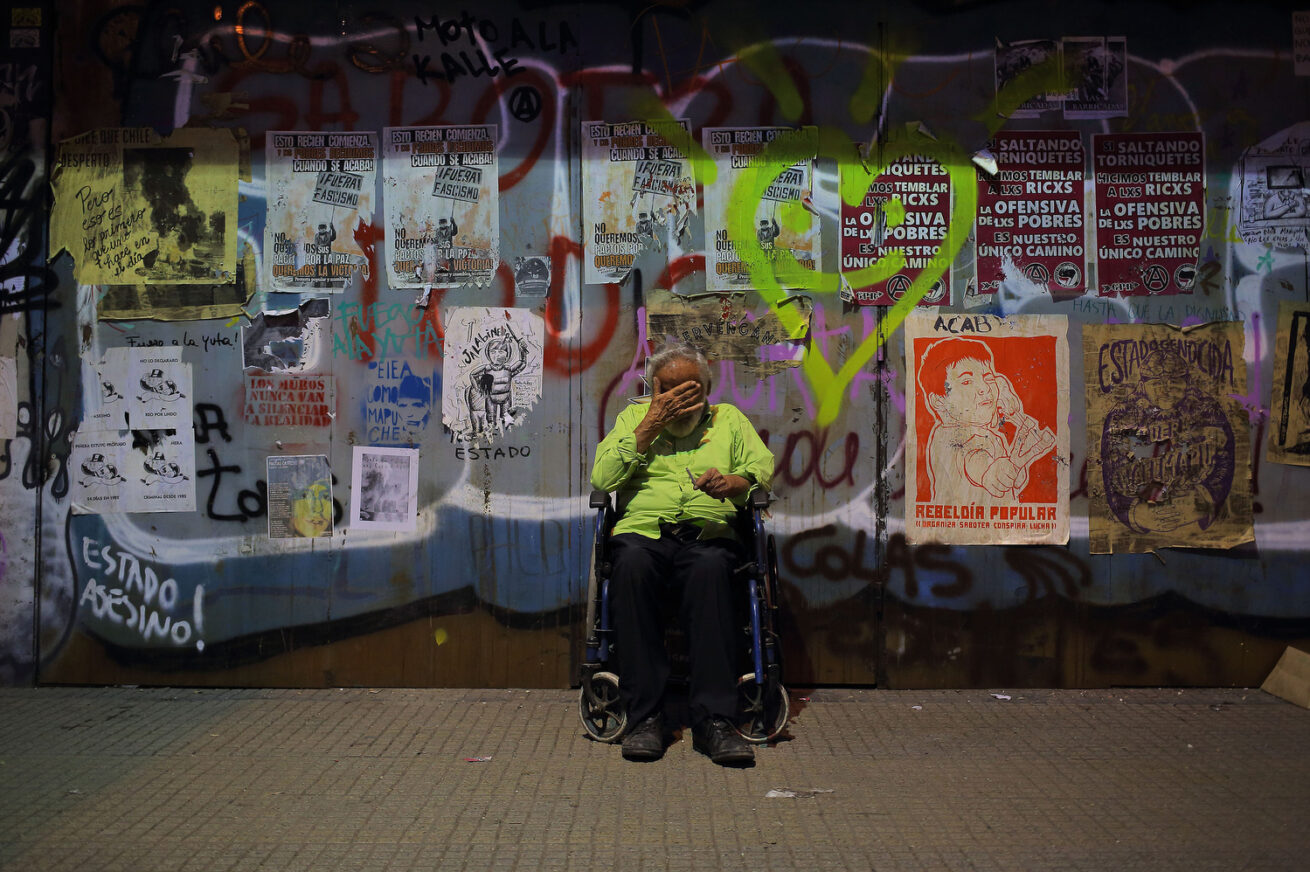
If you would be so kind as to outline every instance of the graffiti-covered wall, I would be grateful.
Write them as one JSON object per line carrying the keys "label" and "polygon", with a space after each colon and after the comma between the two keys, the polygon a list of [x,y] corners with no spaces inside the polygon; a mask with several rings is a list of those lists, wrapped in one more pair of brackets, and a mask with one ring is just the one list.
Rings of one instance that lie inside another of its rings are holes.
{"label": "graffiti-covered wall", "polygon": [[746,411],[775,455],[774,504],[788,682],[934,686],[1258,683],[1287,644],[1310,639],[1310,579],[1305,572],[1310,414],[1309,182],[1310,24],[1271,4],[1152,5],[1023,3],[822,4],[666,3],[119,3],[106,0],[12,9],[0,78],[4,173],[0,371],[7,450],[0,464],[0,679],[11,682],[561,686],[576,676],[591,542],[587,484],[594,447],[622,408],[645,393],[644,358],[669,335],[702,347],[713,362],[712,399]]}
{"label": "graffiti-covered wall", "polygon": [[45,186],[51,98],[50,18],[38,7],[11,9],[4,24],[7,38],[0,60],[0,234],[0,434],[5,446],[0,458],[0,648],[0,683],[28,683],[35,677],[36,646],[49,627],[41,622],[41,614],[71,612],[70,583],[44,588],[38,583],[42,573],[69,579],[58,526],[42,528],[40,502],[45,496],[57,501],[67,496],[68,480],[60,471],[59,446],[76,422],[68,419],[57,404],[45,405],[44,392],[64,387],[46,377],[44,364],[49,361],[64,362],[71,349],[48,334],[47,319],[61,307],[71,288],[46,263],[45,223],[49,202]]}

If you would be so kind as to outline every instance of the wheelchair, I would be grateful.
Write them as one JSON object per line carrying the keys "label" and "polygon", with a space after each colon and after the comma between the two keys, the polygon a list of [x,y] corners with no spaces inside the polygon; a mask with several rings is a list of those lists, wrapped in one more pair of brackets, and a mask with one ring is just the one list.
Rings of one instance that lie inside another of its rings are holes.
{"label": "wheelchair", "polygon": [[[768,493],[752,490],[745,507],[740,507],[733,526],[746,551],[747,561],[735,571],[745,593],[742,627],[742,673],[737,684],[738,714],[733,726],[746,741],[763,745],[784,730],[789,716],[788,694],[781,682],[781,650],[777,628],[778,606],[778,577],[775,541],[764,527],[763,514],[770,502]],[[627,713],[619,694],[620,676],[611,668],[614,649],[623,642],[614,638],[609,612],[609,539],[617,517],[608,492],[592,491],[589,506],[595,510],[593,570],[589,578],[586,620],[588,632],[580,679],[579,716],[589,737],[606,744],[621,741],[627,726]],[[679,680],[679,658],[675,649],[670,656],[674,672],[671,682]],[[674,637],[666,640],[674,648]]]}

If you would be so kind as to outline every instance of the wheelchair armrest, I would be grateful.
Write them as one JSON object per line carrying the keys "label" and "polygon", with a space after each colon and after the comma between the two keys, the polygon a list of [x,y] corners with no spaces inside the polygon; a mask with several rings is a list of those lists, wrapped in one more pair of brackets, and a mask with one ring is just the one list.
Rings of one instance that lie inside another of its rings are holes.
{"label": "wheelchair armrest", "polygon": [[592,490],[590,494],[590,501],[589,506],[594,509],[609,508],[610,504],[610,495],[607,491]]}
{"label": "wheelchair armrest", "polygon": [[762,488],[753,488],[750,492],[748,498],[748,504],[751,509],[758,509],[763,510],[767,509],[771,501],[771,497],[770,493]]}

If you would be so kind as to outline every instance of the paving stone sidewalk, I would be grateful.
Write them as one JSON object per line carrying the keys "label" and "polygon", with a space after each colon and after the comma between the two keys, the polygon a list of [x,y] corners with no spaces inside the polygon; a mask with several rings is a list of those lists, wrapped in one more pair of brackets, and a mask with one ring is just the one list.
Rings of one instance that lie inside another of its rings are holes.
{"label": "paving stone sidewalk", "polygon": [[1310,713],[1256,690],[992,691],[819,690],[797,698],[788,738],[760,751],[753,769],[721,769],[692,750],[689,731],[655,764],[626,763],[616,747],[589,742],[577,721],[577,692],[500,690],[241,690],[40,688],[0,690],[0,869],[94,872],[206,870],[656,869],[873,870],[1298,870],[1310,868]]}

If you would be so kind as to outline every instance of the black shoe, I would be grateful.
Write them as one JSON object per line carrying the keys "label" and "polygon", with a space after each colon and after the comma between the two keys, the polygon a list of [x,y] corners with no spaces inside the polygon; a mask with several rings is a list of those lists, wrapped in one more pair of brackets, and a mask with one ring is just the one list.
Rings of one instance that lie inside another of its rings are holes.
{"label": "black shoe", "polygon": [[650,761],[657,760],[663,756],[665,750],[661,715],[655,714],[644,719],[629,730],[622,740],[622,756],[626,759],[636,761]]}
{"label": "black shoe", "polygon": [[744,766],[754,762],[754,750],[733,728],[725,719],[716,717],[707,719],[693,727],[693,747],[706,755],[716,764],[728,766]]}

